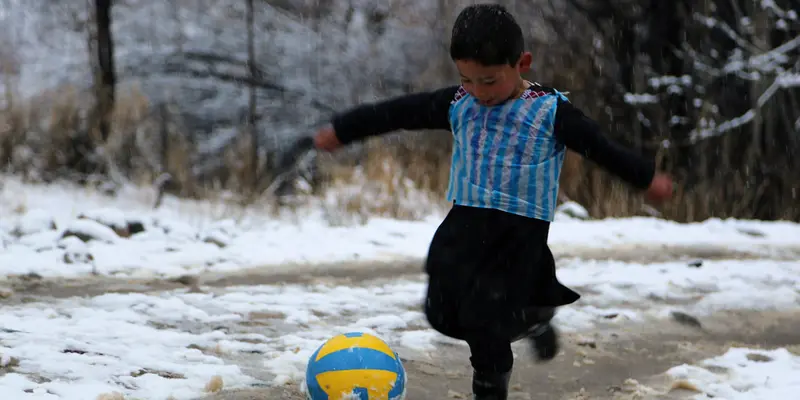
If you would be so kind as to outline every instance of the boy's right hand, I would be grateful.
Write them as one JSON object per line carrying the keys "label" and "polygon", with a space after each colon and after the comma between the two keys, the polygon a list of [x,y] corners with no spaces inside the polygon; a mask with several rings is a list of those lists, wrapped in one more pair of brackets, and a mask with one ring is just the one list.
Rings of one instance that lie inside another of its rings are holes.
{"label": "boy's right hand", "polygon": [[341,147],[342,145],[335,132],[333,127],[328,126],[320,129],[314,137],[314,143],[315,147],[321,150],[331,152]]}

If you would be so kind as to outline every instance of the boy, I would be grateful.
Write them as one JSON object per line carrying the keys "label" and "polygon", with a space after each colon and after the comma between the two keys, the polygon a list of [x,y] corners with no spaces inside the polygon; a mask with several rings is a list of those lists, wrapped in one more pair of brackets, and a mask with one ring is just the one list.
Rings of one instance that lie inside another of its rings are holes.
{"label": "boy", "polygon": [[501,5],[480,4],[467,7],[458,16],[452,31],[450,54],[461,76],[461,85],[357,107],[333,118],[331,126],[316,133],[315,146],[327,152],[358,140],[398,130],[452,129],[454,140],[450,181],[446,196],[454,204],[432,239],[425,267],[429,279],[425,310],[430,325],[442,334],[465,341],[469,345],[473,370],[473,391],[475,400],[507,400],[509,379],[513,364],[512,342],[527,339],[539,361],[551,360],[558,352],[557,334],[550,323],[556,307],[573,303],[581,296],[563,285],[556,279],[554,259],[547,244],[549,225],[554,216],[560,171],[567,147],[598,163],[636,188],[645,190],[651,202],[670,198],[673,181],[665,175],[655,173],[655,164],[607,140],[595,124],[556,90],[522,80],[521,74],[530,69],[532,55],[524,50],[523,32],[511,14]]}

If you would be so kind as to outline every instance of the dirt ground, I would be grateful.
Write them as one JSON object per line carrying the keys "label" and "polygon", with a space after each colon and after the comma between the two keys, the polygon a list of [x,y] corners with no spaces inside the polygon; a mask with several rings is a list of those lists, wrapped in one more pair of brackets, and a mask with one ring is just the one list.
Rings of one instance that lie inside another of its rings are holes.
{"label": "dirt ground", "polygon": [[[563,347],[561,354],[552,362],[545,364],[532,363],[522,343],[516,345],[517,357],[512,382],[511,399],[585,400],[594,399],[685,399],[693,392],[669,390],[671,383],[661,374],[670,367],[720,355],[733,345],[767,348],[787,346],[800,352],[800,313],[739,311],[722,313],[701,321],[701,328],[672,319],[653,321],[647,324],[616,325],[579,335],[567,334],[562,337]],[[213,287],[290,283],[309,283],[321,280],[352,282],[422,273],[421,260],[408,260],[377,265],[360,263],[260,268],[233,274],[206,273],[174,279],[126,279],[103,277],[82,278],[78,280],[46,279],[35,276],[19,276],[10,280],[11,293],[1,301],[6,304],[79,296],[93,296],[111,292],[151,292],[198,286]],[[466,347],[441,345],[434,361],[404,360],[409,379],[408,400],[450,399],[470,399],[470,372]],[[800,259],[800,247],[767,255],[759,251],[739,251],[703,246],[655,247],[625,246],[618,248],[586,250],[556,249],[557,258],[610,259],[643,263],[700,259],[751,259],[764,258],[790,260]],[[196,400],[303,400],[296,383],[282,387],[263,387],[226,391]],[[651,388],[646,394],[643,386]]]}
{"label": "dirt ground", "polygon": [[[271,266],[224,274],[211,272],[189,275],[174,279],[146,278],[125,278],[101,276],[83,277],[78,279],[44,278],[34,275],[13,276],[8,279],[8,289],[21,296],[7,296],[6,302],[23,301],[27,298],[62,298],[76,296],[92,296],[116,292],[120,293],[162,291],[200,284],[212,287],[290,283],[310,283],[322,278],[356,282],[372,279],[422,273],[422,260],[409,259],[384,262],[347,262],[313,265],[293,265]],[[716,246],[703,246],[620,245],[615,247],[590,249],[574,248],[553,248],[557,260],[580,258],[588,260],[615,260],[625,262],[652,263],[674,261],[729,259],[751,259],[800,260],[800,245],[794,247],[751,249],[738,250]]]}
{"label": "dirt ground", "polygon": [[[634,325],[582,335],[565,335],[562,353],[552,362],[543,365],[531,362],[524,346],[516,346],[517,355],[510,399],[587,400],[686,399],[699,393],[685,390],[670,390],[672,382],[663,375],[664,371],[674,366],[720,355],[733,346],[760,348],[786,347],[800,353],[800,313],[756,312],[727,312],[701,322],[702,328],[688,327],[673,320],[664,320],[660,324]],[[468,367],[467,354],[464,348],[447,346],[441,348],[440,359],[433,362],[405,361],[408,377],[408,400],[447,399],[470,399],[470,371]],[[275,388],[257,388],[224,392],[206,397],[201,400],[256,400],[273,399],[304,400],[294,384]]]}

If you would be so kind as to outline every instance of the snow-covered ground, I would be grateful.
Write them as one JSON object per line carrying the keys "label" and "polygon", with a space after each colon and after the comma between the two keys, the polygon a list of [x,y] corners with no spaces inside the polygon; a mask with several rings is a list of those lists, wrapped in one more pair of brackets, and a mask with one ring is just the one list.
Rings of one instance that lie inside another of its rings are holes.
{"label": "snow-covered ground", "polygon": [[[99,394],[117,392],[136,399],[193,399],[221,381],[227,387],[299,381],[310,353],[325,339],[344,331],[369,331],[384,337],[405,359],[435,357],[435,345],[447,340],[427,328],[420,306],[425,287],[424,276],[369,281],[347,286],[324,279],[312,284],[206,287],[159,292],[32,300],[5,305],[0,313],[0,392],[8,399],[95,399]],[[238,210],[217,204],[169,199],[160,210],[151,210],[152,199],[146,191],[127,189],[116,199],[62,185],[30,186],[4,176],[0,201],[2,244],[0,275],[35,273],[43,276],[78,278],[92,272],[122,276],[173,276],[205,271],[222,272],[253,268],[280,268],[281,264],[405,259],[423,257],[441,215],[413,223],[374,218],[363,225],[330,227],[319,211],[307,210],[277,217],[256,209]],[[699,262],[675,261],[643,264],[606,260],[567,259],[558,264],[561,281],[585,295],[580,302],[560,310],[556,321],[564,332],[582,332],[613,324],[660,320],[676,309],[699,317],[724,309],[792,309],[800,305],[800,261],[781,261],[765,258],[758,260],[703,260]],[[796,246],[800,225],[751,221],[714,221],[685,225],[645,218],[596,221],[582,221],[561,215],[552,228],[551,242],[556,249],[617,249],[627,246],[646,246],[649,250],[672,245],[716,246],[767,254]],[[756,398],[786,398],[767,390],[797,388],[798,358],[780,349],[768,354],[771,362],[743,362],[743,350],[731,349],[731,353],[711,362],[728,368],[703,371],[701,366],[681,366],[669,371],[724,399],[740,399],[732,394],[744,384]],[[129,236],[132,221],[141,223],[143,231]]]}
{"label": "snow-covered ground", "polygon": [[677,380],[686,382],[700,392],[693,399],[706,399],[710,398],[730,400],[779,399],[794,398],[800,389],[800,356],[791,353],[785,349],[763,350],[740,348],[731,348],[728,352],[721,356],[706,360],[696,365],[681,365],[670,369],[666,374]]}
{"label": "snow-covered ground", "polygon": [[[400,221],[374,217],[362,225],[332,227],[320,209],[299,210],[289,215],[274,216],[257,209],[242,210],[222,203],[168,200],[160,209],[152,210],[154,195],[146,190],[127,188],[114,198],[64,185],[37,186],[25,185],[11,177],[4,177],[0,197],[0,275],[38,274],[44,277],[78,277],[92,273],[125,277],[175,276],[208,272],[226,272],[254,268],[277,268],[288,263],[307,264],[352,261],[388,261],[423,257],[442,216],[433,216],[420,221]],[[706,246],[767,255],[789,249],[800,251],[800,225],[782,222],[714,220],[693,224],[681,224],[650,218],[584,221],[561,214],[551,228],[550,243],[555,253],[578,254],[585,250],[623,249],[642,245],[656,253],[661,246]],[[128,225],[133,222],[141,223],[144,231],[125,237]],[[94,237],[87,242],[65,232]]]}
{"label": "snow-covered ground", "polygon": [[[634,393],[633,398],[639,399],[674,398],[697,400],[703,399],[744,400],[781,399],[795,398],[797,392],[800,388],[800,357],[784,348],[768,350],[739,347],[732,347],[719,356],[713,357],[691,364],[683,364],[670,368],[660,375],[667,378],[669,384],[664,388],[656,388],[641,384],[635,380],[628,380],[626,384],[629,391]],[[682,391],[682,396],[669,396],[676,390]]]}
{"label": "snow-covered ground", "polygon": [[[81,400],[116,391],[141,399],[191,399],[201,395],[210,381],[219,375],[226,387],[240,387],[255,383],[276,384],[301,381],[307,359],[318,345],[335,334],[351,331],[367,331],[384,337],[405,359],[435,360],[437,343],[453,343],[429,329],[419,308],[425,288],[421,278],[401,281],[365,282],[363,286],[311,285],[287,285],[209,288],[197,293],[187,290],[142,294],[108,294],[87,298],[70,298],[52,302],[37,302],[5,307],[0,315],[0,370],[8,372],[0,378],[0,391],[24,398]],[[777,309],[797,307],[799,285],[793,277],[800,273],[800,263],[774,262],[717,261],[696,269],[677,262],[645,266],[614,263],[575,262],[562,267],[563,281],[586,295],[577,305],[561,309],[555,321],[565,332],[584,332],[602,326],[634,322],[643,323],[663,318],[674,309],[701,317],[720,309]],[[722,394],[742,384],[730,379],[744,379],[747,385],[757,385],[759,376],[782,373],[763,385],[765,392],[792,382],[791,369],[800,366],[799,358],[779,352],[769,364],[729,362],[723,365],[733,370],[710,373],[695,367],[680,367],[670,372],[686,375],[697,385]],[[763,371],[771,367],[785,372]]]}

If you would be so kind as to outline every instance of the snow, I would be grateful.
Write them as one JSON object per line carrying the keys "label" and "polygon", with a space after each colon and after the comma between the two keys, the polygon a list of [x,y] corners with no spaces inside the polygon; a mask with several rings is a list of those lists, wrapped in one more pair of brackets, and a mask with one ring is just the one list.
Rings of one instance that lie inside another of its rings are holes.
{"label": "snow", "polygon": [[[437,17],[431,2],[417,1],[406,5],[401,12],[389,13],[384,22],[368,20],[370,11],[381,1],[334,2],[320,10],[322,20],[314,21],[312,5],[283,2],[290,12],[271,2],[257,2],[254,16],[255,54],[265,86],[276,88],[259,90],[260,106],[275,116],[262,124],[265,145],[297,134],[297,127],[322,117],[320,108],[332,104],[346,106],[358,98],[365,99],[397,93],[403,83],[422,73],[430,56],[435,48],[431,39],[439,35],[432,28]],[[246,74],[246,31],[243,2],[232,0],[179,0],[168,2],[145,0],[128,0],[114,3],[112,9],[115,61],[122,100],[127,89],[134,88],[146,96],[150,104],[157,105],[169,100],[188,118],[192,128],[198,128],[209,135],[198,135],[199,146],[215,156],[230,142],[216,138],[217,131],[223,136],[237,127],[247,106],[247,90],[241,82]],[[0,57],[15,73],[0,81],[0,90],[23,99],[36,99],[57,92],[67,85],[83,90],[91,81],[86,25],[87,15],[86,1],[63,0],[56,6],[17,0],[0,2]],[[349,68],[365,58],[374,62],[357,69]],[[413,23],[403,23],[402,18],[414,15]],[[395,49],[391,52],[377,51],[386,48]]]}
{"label": "snow", "polygon": [[[125,188],[116,198],[66,185],[28,185],[7,176],[0,192],[0,211],[4,216],[0,228],[4,250],[0,255],[0,275],[21,275],[35,273],[44,277],[78,278],[90,274],[137,278],[174,277],[189,274],[234,272],[248,269],[283,268],[287,265],[313,265],[321,263],[391,261],[423,258],[442,216],[435,215],[415,221],[399,221],[386,218],[370,218],[362,225],[331,226],[325,215],[331,212],[310,207],[291,214],[274,215],[256,208],[244,209],[221,202],[179,201],[169,197],[157,211],[152,209],[154,194],[143,189]],[[556,254],[579,256],[583,251],[615,249],[621,251],[640,248],[658,254],[660,246],[683,246],[696,248],[723,249],[766,255],[787,251],[800,251],[796,238],[800,236],[800,225],[791,223],[730,220],[713,220],[692,224],[682,224],[651,218],[584,220],[566,215],[586,216],[568,204],[551,228],[550,243]],[[144,231],[126,237],[118,233],[134,222],[142,223]],[[89,241],[81,245],[63,235],[70,231]],[[82,253],[81,262],[75,262],[64,254],[77,250]]]}
{"label": "snow", "polygon": [[772,399],[784,399],[793,398],[800,389],[800,357],[791,353],[786,349],[763,350],[743,348],[731,348],[724,355],[703,361],[697,365],[681,365],[671,369],[666,373],[675,379],[689,381],[703,392],[690,398],[703,399],[711,398],[727,400]]}
{"label": "snow", "polygon": [[[203,354],[200,350],[186,347],[191,344],[202,346],[215,341],[216,332],[197,334],[159,329],[149,325],[142,309],[153,305],[138,301],[136,297],[108,295],[96,298],[84,304],[72,300],[72,307],[60,306],[36,308],[26,307],[5,307],[0,319],[3,330],[0,334],[0,354],[18,360],[18,365],[0,378],[0,387],[5,395],[15,398],[72,399],[91,399],[104,393],[125,392],[146,399],[166,399],[165,392],[179,398],[190,398],[198,395],[206,383],[216,376],[233,385],[250,383],[252,379],[242,374],[238,367],[224,364],[219,358]],[[175,300],[164,299],[160,306],[161,311],[172,312],[181,310],[174,306]],[[26,390],[51,394],[39,397],[25,395]],[[186,318],[194,317],[188,308]],[[130,304],[132,308],[122,307],[122,304]]]}
{"label": "snow", "polygon": [[[77,400],[114,392],[139,399],[195,399],[216,376],[228,387],[245,386],[259,381],[274,384],[299,380],[307,358],[320,342],[343,331],[367,330],[386,338],[406,358],[435,356],[436,344],[446,339],[427,328],[419,304],[426,288],[422,276],[346,287],[319,282],[308,285],[266,285],[94,296],[4,304],[0,321],[0,390],[7,398]],[[362,224],[331,226],[338,209],[322,204],[276,215],[257,208],[243,209],[223,202],[166,200],[162,207],[153,211],[154,193],[125,187],[116,198],[65,185],[27,185],[12,177],[2,176],[0,195],[0,277],[35,274],[48,278],[83,279],[90,275],[121,278],[174,277],[189,274],[219,274],[255,269],[263,272],[342,262],[358,262],[377,268],[385,262],[422,258],[442,216],[436,214],[414,222],[371,217]],[[585,210],[565,206],[552,227],[549,241],[555,253],[572,258],[558,262],[560,280],[585,295],[576,305],[562,309],[555,319],[565,332],[581,332],[609,324],[665,318],[674,309],[701,316],[727,309],[794,309],[800,304],[799,262],[767,259],[799,253],[800,225],[789,223],[714,219],[694,224],[679,224],[652,218],[586,220]],[[365,7],[357,6],[349,22],[343,5],[313,28],[299,17],[269,5],[256,16],[259,51],[267,80],[300,95],[267,110],[287,118],[261,128],[272,135],[296,134],[298,120],[318,117],[314,102],[343,105],[385,94],[422,72],[413,68],[384,68],[391,65],[416,66],[437,49],[429,39],[437,34],[428,20],[411,27],[389,18],[384,36],[372,34]],[[244,36],[240,18],[224,15],[241,13],[242,3],[164,2],[129,0],[114,8],[116,52],[122,89],[137,85],[154,104],[172,97],[181,99],[182,109],[214,121],[216,132],[197,144],[210,164],[219,149],[230,144],[231,129],[247,101],[243,88],[214,80],[179,76],[173,71],[243,73]],[[68,83],[82,88],[89,82],[85,33],[76,28],[85,16],[82,2],[70,1],[48,11],[19,0],[7,0],[0,9],[3,31],[1,56],[16,72],[0,86],[28,100]],[[712,115],[690,133],[693,141],[723,134],[746,126],[778,91],[798,87],[800,75],[793,63],[800,36],[767,51],[752,51],[746,35],[713,16],[694,14],[695,19],[727,35],[741,47],[729,53],[695,58],[700,75],[709,74],[712,82],[726,75],[771,82],[751,110],[721,112],[705,98]],[[791,398],[800,387],[800,360],[785,349],[761,350],[734,348],[720,357],[668,370],[675,379],[688,379],[704,392],[696,398]],[[621,253],[635,249],[654,256],[680,246],[722,255],[725,250],[765,257],[758,260],[714,260],[643,263],[582,259],[587,252]],[[626,93],[625,102],[645,106],[690,89],[705,90],[698,75],[648,77],[650,93]],[[378,59],[371,70],[352,70],[366,79],[341,79],[344,68],[363,58]],[[797,13],[765,0],[760,3],[784,24],[797,20]],[[217,50],[233,61],[213,68],[191,56]],[[441,18],[426,1],[412,3],[431,12],[408,12],[434,21]],[[324,91],[314,90],[319,82],[337,83]],[[133,224],[141,224],[145,231],[127,236]],[[369,83],[388,81],[388,90]]]}
{"label": "snow", "polygon": [[652,94],[641,94],[625,93],[624,99],[627,104],[657,104],[659,100],[658,97]]}
{"label": "snow", "polygon": [[[301,380],[306,360],[320,343],[333,335],[350,331],[367,331],[385,338],[405,358],[436,357],[435,345],[447,340],[427,328],[421,308],[425,285],[422,278],[370,282],[360,287],[328,284],[297,285],[267,285],[204,289],[199,293],[184,290],[143,294],[116,294],[5,306],[0,318],[0,356],[18,360],[12,372],[0,378],[0,388],[6,393],[20,393],[26,389],[46,390],[58,399],[92,398],[102,393],[117,391],[133,397],[153,399],[187,399],[200,395],[207,381],[219,374],[227,386],[248,385],[258,380],[230,362],[247,353],[257,352],[261,367],[271,374],[266,383],[279,384]],[[698,316],[711,314],[721,308],[792,308],[798,305],[796,276],[800,271],[800,262],[747,261],[718,261],[694,268],[682,263],[666,263],[647,265],[577,261],[560,266],[563,283],[589,293],[578,305],[560,310],[555,322],[566,332],[581,332],[602,325],[664,317],[668,310],[680,309]],[[686,299],[697,302],[686,307],[663,305]],[[794,293],[789,299],[767,294],[777,292]],[[162,375],[139,375],[139,371],[156,371]],[[775,352],[775,364],[787,359]],[[752,372],[749,379],[754,382],[760,372]],[[708,385],[718,385],[719,378]]]}
{"label": "snow", "polygon": [[[0,391],[11,398],[78,400],[115,392],[134,398],[161,399],[197,399],[213,379],[221,379],[227,388],[300,382],[309,355],[325,340],[338,333],[363,330],[383,337],[406,359],[433,360],[441,343],[458,344],[429,329],[421,305],[426,289],[424,275],[385,278],[351,284],[309,275],[310,283],[209,287],[200,283],[189,289],[60,298],[36,297],[4,304],[0,319]],[[4,175],[0,197],[2,252],[0,256],[0,275],[36,273],[47,278],[85,278],[92,273],[125,281],[132,277],[172,277],[188,274],[220,274],[255,269],[262,274],[313,265],[358,261],[371,269],[393,260],[421,259],[442,216],[437,214],[414,222],[369,217],[364,224],[331,226],[323,216],[327,214],[312,206],[289,213],[271,213],[256,207],[245,209],[218,202],[180,200],[168,197],[159,209],[152,210],[153,194],[144,189],[124,188],[115,198],[65,184],[31,185]],[[800,261],[785,254],[796,254],[800,225],[788,222],[712,220],[694,224],[680,224],[652,218],[589,220],[576,204],[567,204],[552,227],[550,245],[564,256],[559,262],[559,280],[583,294],[581,301],[559,310],[555,321],[563,331],[578,333],[610,326],[661,320],[678,310],[701,318],[724,309],[784,310],[797,308],[800,303]],[[584,259],[583,252],[592,250],[611,254],[637,249],[656,258],[672,246],[750,252],[755,259],[689,259],[647,263]],[[757,382],[768,368],[786,368],[797,360],[771,353],[772,361],[722,375],[703,374],[695,367],[684,367],[701,386],[723,398],[730,390],[740,388],[731,376],[744,377],[751,392],[772,389]],[[797,385],[788,376],[770,382],[773,387]],[[127,235],[134,223],[141,223],[144,231]],[[81,235],[64,236],[68,229]],[[731,368],[742,363],[730,361]]]}
{"label": "snow", "polygon": [[[690,132],[688,145],[701,140],[739,131],[756,119],[761,109],[776,98],[779,92],[796,88],[800,83],[796,62],[797,50],[800,46],[800,36],[788,36],[763,48],[753,44],[751,38],[757,25],[752,20],[765,18],[768,25],[790,32],[793,23],[798,19],[795,10],[783,10],[772,1],[763,1],[760,6],[769,12],[763,13],[754,10],[750,15],[741,15],[737,24],[729,24],[724,16],[713,9],[707,14],[695,11],[692,15],[693,20],[708,29],[708,34],[723,34],[735,47],[724,45],[718,48],[705,48],[701,51],[696,48],[693,40],[687,40],[683,49],[693,60],[693,71],[680,77],[672,76],[647,76],[650,88],[654,93],[629,93],[625,95],[626,103],[643,107],[659,100],[661,94],[679,94],[686,90],[701,94],[709,93],[703,101],[714,114],[694,116],[678,116],[666,112],[667,118],[686,122],[694,129]],[[745,83],[760,83],[765,87],[762,92],[749,94],[758,98],[752,108],[719,110],[712,92],[715,81],[736,78]],[[726,41],[715,42],[704,43],[713,47]]]}
{"label": "snow", "polygon": [[[694,315],[709,315],[724,309],[741,309],[762,310],[791,308],[800,302],[800,283],[795,278],[800,268],[800,261],[740,260],[705,261],[697,268],[696,263],[674,262],[645,264],[608,261],[575,260],[571,262],[559,264],[559,279],[569,286],[583,287],[591,293],[586,301],[599,308],[613,307],[622,304],[665,302],[688,304],[682,309]],[[747,297],[740,294],[747,293]]]}
{"label": "snow", "polygon": [[[112,228],[94,221],[86,219],[76,219],[69,222],[64,229],[64,233],[72,233],[76,235],[91,237],[95,240],[99,240],[109,244],[113,244],[119,240],[119,238]],[[52,235],[47,235],[46,238],[52,237]]]}
{"label": "snow", "polygon": [[127,227],[128,223],[124,213],[120,210],[112,208],[99,208],[101,209],[88,210],[82,213],[81,217],[90,220],[98,222],[108,227],[115,229],[123,229]]}

